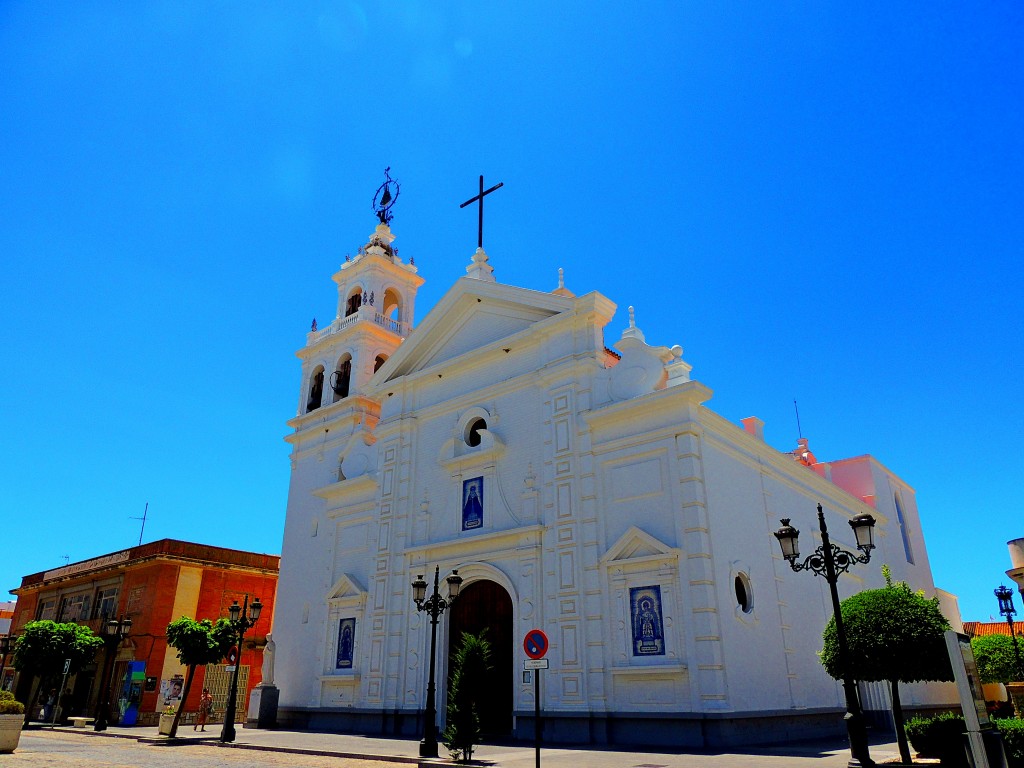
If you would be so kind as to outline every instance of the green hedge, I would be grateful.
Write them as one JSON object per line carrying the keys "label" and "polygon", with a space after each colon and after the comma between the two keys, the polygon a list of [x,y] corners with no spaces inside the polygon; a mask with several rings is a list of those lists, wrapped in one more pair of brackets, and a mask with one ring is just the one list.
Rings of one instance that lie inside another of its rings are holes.
{"label": "green hedge", "polygon": [[[963,718],[960,714],[947,713],[928,718],[918,717],[910,719],[905,726],[905,732],[915,751],[923,757],[940,759],[942,766],[950,768],[964,768],[968,765],[964,735],[966,729]],[[993,720],[1002,737],[1009,768],[1024,768],[1024,720],[1013,718]]]}
{"label": "green hedge", "polygon": [[19,715],[24,714],[25,706],[21,703],[15,700],[13,693],[6,691],[0,691],[0,714],[10,714]]}
{"label": "green hedge", "polygon": [[963,735],[966,730],[962,714],[944,713],[933,717],[913,717],[905,723],[905,731],[908,739],[915,750],[923,757],[940,759],[943,768],[967,768],[968,764]]}
{"label": "green hedge", "polygon": [[1024,720],[1016,718],[1007,718],[994,721],[1003,738],[1004,748],[1010,768],[1024,768]]}

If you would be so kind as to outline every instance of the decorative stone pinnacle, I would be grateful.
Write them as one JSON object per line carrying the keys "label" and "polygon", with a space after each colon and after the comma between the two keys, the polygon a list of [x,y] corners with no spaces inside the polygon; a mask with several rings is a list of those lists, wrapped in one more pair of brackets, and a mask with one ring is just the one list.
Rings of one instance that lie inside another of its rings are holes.
{"label": "decorative stone pinnacle", "polygon": [[570,298],[574,298],[575,294],[565,288],[564,279],[564,270],[561,268],[558,269],[558,286],[552,293],[556,295]]}
{"label": "decorative stone pinnacle", "polygon": [[478,247],[474,253],[470,265],[466,268],[467,276],[474,279],[492,282],[496,282],[493,273],[493,269],[489,264],[489,258],[482,247]]}
{"label": "decorative stone pinnacle", "polygon": [[642,331],[636,326],[635,315],[635,310],[633,306],[628,306],[629,322],[629,327],[622,332],[622,339],[635,339],[645,343],[645,337]]}

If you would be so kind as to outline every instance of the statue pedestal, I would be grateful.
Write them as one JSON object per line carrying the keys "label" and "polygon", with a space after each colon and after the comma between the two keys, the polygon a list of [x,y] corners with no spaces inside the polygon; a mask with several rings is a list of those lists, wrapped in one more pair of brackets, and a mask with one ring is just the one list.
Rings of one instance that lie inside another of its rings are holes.
{"label": "statue pedestal", "polygon": [[268,729],[276,727],[276,721],[279,697],[279,690],[276,686],[259,684],[255,687],[250,694],[246,720],[244,727],[249,728]]}

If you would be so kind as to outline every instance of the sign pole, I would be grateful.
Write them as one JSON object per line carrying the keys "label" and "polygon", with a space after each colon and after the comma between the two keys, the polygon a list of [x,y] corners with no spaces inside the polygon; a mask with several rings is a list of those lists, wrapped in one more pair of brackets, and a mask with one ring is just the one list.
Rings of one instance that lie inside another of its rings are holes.
{"label": "sign pole", "polygon": [[540,715],[540,669],[534,669],[534,676],[535,710],[535,762],[536,768],[540,768],[541,764],[540,749],[540,736],[541,732]]}
{"label": "sign pole", "polygon": [[[57,712],[60,705],[60,701],[64,696],[64,690],[66,686],[66,681],[69,673],[71,661],[70,659],[65,659],[64,662],[62,682],[55,702],[54,703],[53,715],[51,723],[51,730],[55,725],[57,717]],[[62,715],[66,715],[68,713],[62,713]]]}
{"label": "sign pole", "polygon": [[540,703],[540,670],[549,668],[549,661],[544,658],[550,645],[547,636],[540,628],[529,630],[525,637],[523,646],[529,660],[525,661],[524,667],[533,671],[534,677],[534,697],[535,701],[534,716],[535,766],[540,768],[541,764],[540,752],[541,736]]}

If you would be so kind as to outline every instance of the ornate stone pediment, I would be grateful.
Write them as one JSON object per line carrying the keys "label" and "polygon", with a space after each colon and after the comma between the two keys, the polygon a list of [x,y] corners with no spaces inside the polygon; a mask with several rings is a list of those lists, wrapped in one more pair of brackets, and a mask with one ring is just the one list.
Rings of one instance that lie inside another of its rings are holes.
{"label": "ornate stone pediment", "polygon": [[607,566],[624,561],[643,559],[661,559],[666,560],[679,558],[679,550],[664,543],[635,526],[631,526],[605,554],[600,561],[603,565]]}
{"label": "ornate stone pediment", "polygon": [[328,592],[326,599],[328,602],[361,603],[365,602],[367,594],[365,590],[359,585],[351,575],[344,573],[335,583]]}

